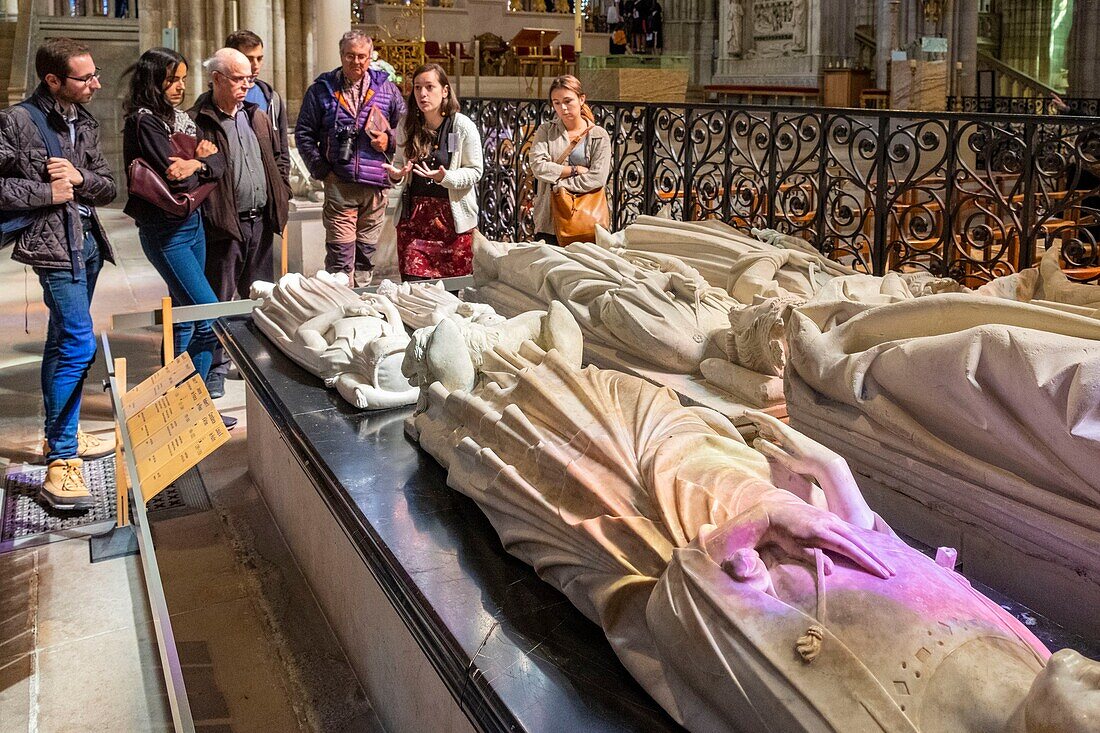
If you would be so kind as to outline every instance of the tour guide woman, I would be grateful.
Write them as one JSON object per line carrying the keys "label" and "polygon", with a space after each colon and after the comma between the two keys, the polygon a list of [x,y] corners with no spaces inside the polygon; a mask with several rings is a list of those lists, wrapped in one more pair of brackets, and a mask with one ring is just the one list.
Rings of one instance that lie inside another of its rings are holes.
{"label": "tour guide woman", "polygon": [[[531,151],[532,172],[539,181],[534,210],[536,239],[558,245],[560,221],[555,221],[551,203],[552,189],[559,186],[574,194],[584,194],[597,191],[606,186],[610,169],[611,151],[610,138],[606,130],[595,124],[592,112],[585,102],[586,98],[578,79],[568,74],[554,79],[550,87],[550,98],[557,119],[542,124],[535,133]],[[588,241],[594,241],[594,225]]]}
{"label": "tour guide woman", "polygon": [[446,73],[438,64],[425,64],[415,70],[406,116],[398,131],[394,164],[383,166],[393,181],[409,178],[401,193],[396,216],[398,258],[402,280],[408,280],[469,275],[472,270],[472,234],[478,223],[477,185],[483,173],[482,145],[480,135],[472,120],[459,112],[459,102],[450,87]]}

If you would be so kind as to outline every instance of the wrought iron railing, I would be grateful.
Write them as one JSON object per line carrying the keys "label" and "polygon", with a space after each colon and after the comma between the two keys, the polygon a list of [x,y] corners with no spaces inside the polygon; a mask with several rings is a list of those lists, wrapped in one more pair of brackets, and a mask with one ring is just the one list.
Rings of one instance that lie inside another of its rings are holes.
{"label": "wrought iron railing", "polygon": [[[608,189],[613,228],[623,227],[640,215],[666,210],[676,220],[720,219],[740,227],[774,228],[803,238],[825,254],[873,274],[899,269],[922,269],[974,285],[1030,266],[1049,245],[1060,241],[1063,264],[1079,280],[1100,280],[1100,119],[750,106],[693,105],[688,106],[593,103],[597,122],[610,132],[613,150]],[[481,131],[486,153],[485,173],[481,182],[481,228],[486,235],[505,241],[532,238],[535,185],[527,155],[537,127],[553,115],[548,103],[539,100],[467,99],[464,107]]]}
{"label": "wrought iron railing", "polygon": [[948,110],[967,113],[985,113],[1042,115],[1063,114],[1075,116],[1100,116],[1100,98],[1070,97],[1012,97],[952,96],[947,98]]}

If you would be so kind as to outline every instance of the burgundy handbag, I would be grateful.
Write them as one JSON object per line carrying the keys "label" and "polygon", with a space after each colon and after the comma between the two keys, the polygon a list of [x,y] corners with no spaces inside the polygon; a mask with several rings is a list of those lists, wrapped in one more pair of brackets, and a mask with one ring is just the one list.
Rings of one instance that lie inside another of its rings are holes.
{"label": "burgundy handbag", "polygon": [[[186,218],[200,206],[217,185],[216,181],[201,184],[191,192],[173,192],[166,181],[141,157],[133,159],[128,169],[128,181],[129,193],[149,202],[173,217],[182,219]],[[171,156],[189,160],[194,159],[198,141],[195,137],[182,133],[171,133],[170,138]]]}

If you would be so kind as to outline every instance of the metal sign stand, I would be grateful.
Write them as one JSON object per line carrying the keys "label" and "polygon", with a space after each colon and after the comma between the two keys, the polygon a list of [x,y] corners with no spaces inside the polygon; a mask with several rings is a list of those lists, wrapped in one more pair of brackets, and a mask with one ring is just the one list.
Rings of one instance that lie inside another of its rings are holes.
{"label": "metal sign stand", "polygon": [[[117,525],[111,532],[91,540],[92,562],[130,554],[130,547],[136,547],[140,556],[174,727],[178,733],[192,733],[195,729],[149,524],[146,503],[199,461],[229,439],[228,433],[188,355],[184,353],[133,389],[126,390],[126,359],[113,360],[107,335],[103,333],[102,344],[108,370],[107,384],[116,421]],[[131,518],[129,496],[132,492],[135,501]]]}

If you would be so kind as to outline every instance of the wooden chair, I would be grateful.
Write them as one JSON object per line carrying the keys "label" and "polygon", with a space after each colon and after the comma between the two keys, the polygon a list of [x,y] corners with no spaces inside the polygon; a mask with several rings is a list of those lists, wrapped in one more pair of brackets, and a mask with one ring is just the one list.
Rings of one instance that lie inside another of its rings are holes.
{"label": "wooden chair", "polygon": [[461,75],[465,73],[467,62],[469,67],[469,72],[473,74],[474,58],[472,54],[467,52],[463,43],[459,42],[448,42],[448,49],[452,61],[451,74]]}
{"label": "wooden chair", "polygon": [[571,44],[562,44],[558,46],[558,64],[561,74],[576,74],[576,68],[577,56],[575,46]]}
{"label": "wooden chair", "polygon": [[490,32],[486,32],[478,35],[473,39],[479,42],[481,71],[485,74],[502,75],[505,57],[509,50],[508,45],[501,36]]}
{"label": "wooden chair", "polygon": [[451,66],[451,55],[441,47],[439,42],[435,41],[425,41],[424,51],[426,63],[436,63],[448,70]]}

